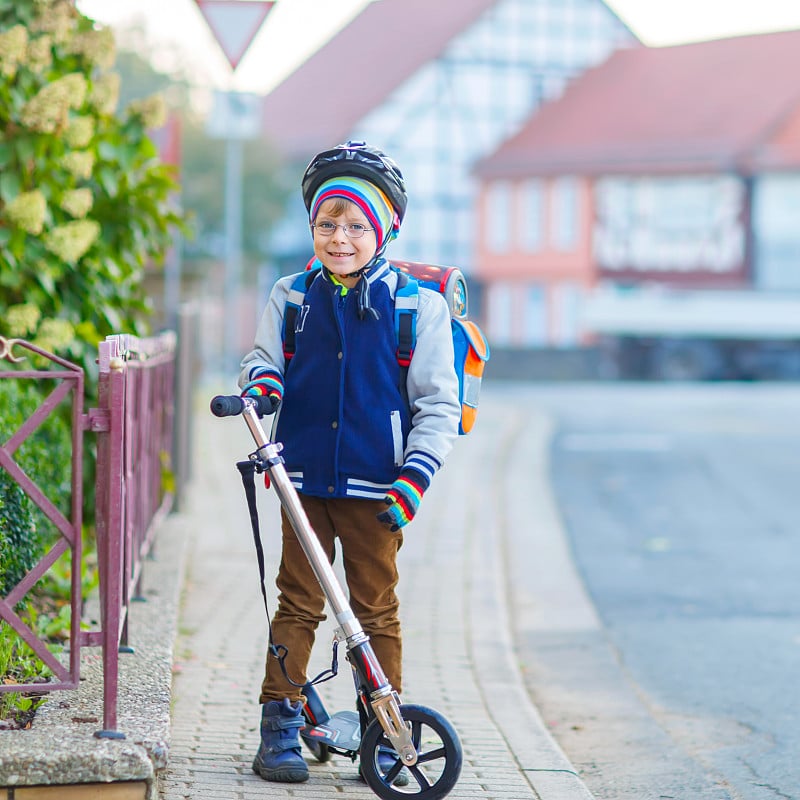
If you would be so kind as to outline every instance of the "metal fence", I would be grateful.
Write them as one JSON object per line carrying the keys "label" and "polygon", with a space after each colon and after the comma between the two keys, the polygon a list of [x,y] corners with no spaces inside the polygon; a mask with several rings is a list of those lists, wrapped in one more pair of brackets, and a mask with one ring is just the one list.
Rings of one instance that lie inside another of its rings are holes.
{"label": "metal fence", "polygon": [[[122,739],[117,727],[118,671],[119,648],[127,643],[128,608],[140,585],[144,560],[152,548],[159,523],[172,507],[175,486],[181,478],[173,474],[174,446],[176,335],[169,332],[145,340],[123,334],[109,337],[99,345],[98,407],[84,412],[84,370],[25,341],[0,339],[0,361],[20,362],[29,353],[49,361],[50,369],[0,371],[0,379],[26,379],[57,384],[39,407],[7,441],[0,443],[0,465],[55,525],[59,534],[57,542],[0,603],[0,619],[10,626],[51,670],[55,679],[48,683],[0,685],[0,691],[51,691],[78,687],[81,646],[103,646],[104,709],[103,728],[97,736]],[[46,487],[40,487],[23,472],[14,460],[15,452],[70,393],[72,405],[72,507],[69,519],[47,498]],[[71,622],[68,665],[63,665],[15,611],[15,607],[64,552],[71,549]],[[101,618],[99,630],[81,630],[81,562],[83,433],[97,433],[96,492],[96,533]]]}
{"label": "metal fence", "polygon": [[[26,341],[0,337],[0,362],[19,363],[35,357],[50,367],[41,369],[0,371],[0,380],[8,379],[34,381],[52,389],[40,405],[6,441],[0,443],[0,465],[46,516],[59,532],[54,544],[0,602],[0,619],[10,626],[52,672],[54,679],[47,686],[48,690],[76,688],[79,680],[79,645],[72,646],[67,666],[62,664],[50,651],[46,645],[17,613],[18,604],[65,552],[70,551],[72,610],[69,640],[73,643],[81,642],[80,616],[82,541],[82,469],[84,374],[81,368]],[[72,499],[69,517],[59,510],[48,495],[48,487],[39,486],[15,461],[14,456],[19,449],[67,399],[71,403],[72,433],[71,486]],[[0,692],[19,691],[22,685],[0,683]],[[37,692],[43,687],[36,685]]]}
{"label": "metal fence", "polygon": [[170,332],[153,339],[140,339],[126,335],[110,336],[99,347],[98,429],[96,492],[96,525],[104,673],[104,729],[99,735],[117,737],[118,660],[120,644],[127,645],[127,613],[131,600],[137,593],[144,561],[152,547],[158,524],[172,506],[174,477],[172,469],[174,395],[174,372],[176,352],[176,336]]}

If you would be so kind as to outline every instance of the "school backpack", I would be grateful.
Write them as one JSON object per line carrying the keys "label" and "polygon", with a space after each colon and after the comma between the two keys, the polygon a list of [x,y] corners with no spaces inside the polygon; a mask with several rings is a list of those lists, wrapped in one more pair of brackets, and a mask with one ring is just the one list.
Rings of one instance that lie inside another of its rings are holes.
{"label": "school backpack", "polygon": [[[389,265],[399,274],[395,300],[395,328],[398,345],[397,358],[403,377],[403,388],[416,344],[416,320],[420,285],[438,292],[444,296],[451,314],[451,327],[454,349],[454,364],[459,383],[459,395],[461,406],[459,434],[467,434],[472,430],[476,418],[483,372],[490,355],[489,345],[484,334],[475,322],[467,319],[468,299],[466,280],[460,270],[454,267],[443,267],[415,262],[393,261]],[[300,273],[293,283],[285,308],[283,326],[283,342],[284,356],[288,364],[295,351],[295,325],[302,306],[305,293],[319,270],[311,267],[317,260],[311,258],[304,273]]]}

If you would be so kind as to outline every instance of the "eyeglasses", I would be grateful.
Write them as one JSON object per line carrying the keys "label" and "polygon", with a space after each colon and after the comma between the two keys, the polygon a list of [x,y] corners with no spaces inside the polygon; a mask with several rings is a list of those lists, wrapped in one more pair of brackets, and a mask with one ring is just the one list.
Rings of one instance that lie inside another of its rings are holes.
{"label": "eyeglasses", "polygon": [[352,239],[361,238],[365,232],[374,230],[367,227],[359,223],[351,223],[340,225],[335,224],[331,222],[322,222],[311,225],[319,235],[327,237],[335,233],[336,229],[341,227],[348,238]]}

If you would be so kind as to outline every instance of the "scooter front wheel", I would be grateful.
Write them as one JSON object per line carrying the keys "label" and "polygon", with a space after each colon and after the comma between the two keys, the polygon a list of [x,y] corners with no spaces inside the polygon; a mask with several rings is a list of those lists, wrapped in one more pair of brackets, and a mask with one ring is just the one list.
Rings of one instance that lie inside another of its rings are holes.
{"label": "scooter front wheel", "polygon": [[[416,800],[437,800],[444,797],[452,790],[461,772],[463,754],[459,739],[449,722],[437,712],[429,708],[415,705],[401,705],[400,711],[403,718],[411,727],[411,738],[417,754],[417,762],[412,766],[404,766],[377,719],[373,719],[362,736],[360,751],[360,771],[367,784],[382,800],[395,800],[412,797]],[[404,769],[409,777],[407,785],[397,785],[396,779]]]}

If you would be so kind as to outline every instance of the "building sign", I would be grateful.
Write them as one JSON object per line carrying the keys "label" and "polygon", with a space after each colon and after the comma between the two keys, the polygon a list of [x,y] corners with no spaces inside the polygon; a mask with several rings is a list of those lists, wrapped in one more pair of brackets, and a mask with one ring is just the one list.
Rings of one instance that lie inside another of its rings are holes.
{"label": "building sign", "polygon": [[687,279],[690,283],[709,278],[715,283],[740,277],[744,273],[746,251],[745,188],[742,180],[734,176],[682,176],[678,177],[609,177],[599,180],[595,187],[596,216],[593,239],[595,257],[600,273],[605,277],[629,276],[640,280],[648,273],[665,281]]}
{"label": "building sign", "polygon": [[235,70],[255,37],[274,4],[265,0],[195,0],[208,25],[224,53],[233,70]]}

